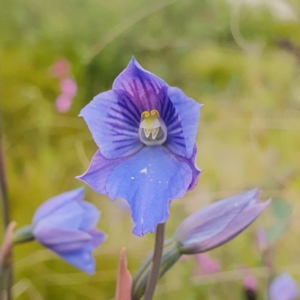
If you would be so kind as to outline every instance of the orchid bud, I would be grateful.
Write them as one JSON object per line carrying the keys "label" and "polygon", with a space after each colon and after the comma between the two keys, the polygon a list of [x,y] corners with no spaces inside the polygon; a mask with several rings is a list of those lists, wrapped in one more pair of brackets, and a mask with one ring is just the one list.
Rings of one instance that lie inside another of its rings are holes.
{"label": "orchid bud", "polygon": [[99,230],[95,228],[100,216],[100,212],[94,205],[83,200],[84,196],[84,188],[79,188],[74,190],[55,196],[42,204],[36,211],[33,218],[32,225],[26,226],[16,231],[13,236],[13,240],[14,244],[25,242],[35,239],[43,245],[57,254],[69,263],[82,270],[90,274],[94,273],[95,263],[92,254],[93,249],[102,244],[105,239],[105,234]]}
{"label": "orchid bud", "polygon": [[174,239],[180,244],[180,250],[182,254],[193,254],[205,252],[221,245],[231,240],[249,226],[262,212],[269,204],[270,200],[263,203],[259,203],[259,193],[257,189],[253,189],[244,193],[218,201],[188,216],[180,225],[174,235]]}

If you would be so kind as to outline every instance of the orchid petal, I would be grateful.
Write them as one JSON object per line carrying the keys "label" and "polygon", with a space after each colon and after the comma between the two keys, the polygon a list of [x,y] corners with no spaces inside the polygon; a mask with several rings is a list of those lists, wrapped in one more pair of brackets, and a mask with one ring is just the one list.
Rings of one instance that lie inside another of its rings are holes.
{"label": "orchid petal", "polygon": [[143,145],[140,140],[138,131],[139,129],[140,117],[139,113],[134,106],[130,105],[130,98],[123,92],[108,91],[98,95],[87,105],[81,110],[80,114],[86,122],[96,143],[101,150],[101,152],[106,158],[111,159],[128,156],[138,151]]}
{"label": "orchid petal", "polygon": [[125,91],[131,95],[132,100],[137,108],[141,111],[149,111],[153,109],[157,109],[158,105],[158,99],[157,95],[159,94],[161,88],[168,86],[164,81],[150,72],[143,69],[141,65],[137,62],[135,58],[133,57],[126,68],[115,80],[112,88],[116,91],[120,90]]}
{"label": "orchid petal", "polygon": [[199,177],[202,172],[202,170],[198,168],[196,161],[197,152],[197,148],[195,144],[192,155],[190,158],[183,157],[185,156],[175,155],[178,160],[187,163],[190,167],[192,171],[192,179],[189,187],[188,190],[190,190],[194,189],[198,182]]}
{"label": "orchid petal", "polygon": [[59,254],[59,255],[64,252],[68,252],[78,250],[80,249],[92,239],[91,235],[85,232],[77,230],[72,230],[56,228],[46,227],[40,227],[38,228],[34,228],[33,233],[37,240],[48,248],[55,252]]}
{"label": "orchid petal", "polygon": [[74,202],[69,202],[68,205],[64,205],[56,209],[55,212],[50,215],[45,217],[37,222],[33,222],[33,224],[34,228],[51,227],[67,229],[79,229],[80,225],[81,225],[84,211],[82,207],[80,206],[79,202],[76,202],[72,201]]}
{"label": "orchid petal", "polygon": [[154,232],[158,223],[162,223],[166,221],[169,216],[169,206],[171,201],[175,198],[183,197],[189,187],[192,177],[192,171],[188,164],[178,161],[169,151],[162,147],[144,147],[143,149],[131,157],[118,164],[111,172],[107,180],[106,189],[111,199],[115,199],[119,197],[126,199],[131,208],[132,217],[134,221],[133,233],[139,236],[141,236],[148,232]]}
{"label": "orchid petal", "polygon": [[93,157],[89,167],[87,171],[83,175],[76,177],[78,179],[84,182],[97,192],[105,195],[107,194],[106,189],[106,185],[107,179],[112,170],[121,162],[125,159],[124,158],[114,159],[106,159],[101,153],[99,149]]}
{"label": "orchid petal", "polygon": [[[188,158],[192,156],[194,146],[197,132],[200,115],[200,109],[202,105],[198,103],[191,98],[187,97],[180,89],[173,87],[168,87],[168,95],[176,110],[178,114],[181,124],[185,141],[186,149],[186,155]],[[170,144],[174,142],[174,137],[170,135],[169,140]]]}
{"label": "orchid petal", "polygon": [[92,239],[89,242],[90,246],[91,244],[93,248],[95,248],[102,244],[105,240],[106,238],[106,234],[105,234],[101,231],[97,229],[92,229],[87,232],[91,235]]}
{"label": "orchid petal", "polygon": [[86,273],[93,274],[95,271],[95,263],[94,259],[92,255],[92,246],[90,245],[86,245],[80,250],[61,254],[60,256],[69,263],[86,272]]}
{"label": "orchid petal", "polygon": [[185,139],[183,130],[180,118],[173,103],[171,101],[167,93],[168,89],[167,87],[163,87],[160,91],[158,96],[159,102],[157,109],[160,113],[161,117],[164,121],[167,128],[167,134],[166,147],[178,155],[186,156],[187,152]]}
{"label": "orchid petal", "polygon": [[79,229],[82,230],[88,230],[92,228],[96,227],[100,217],[100,212],[97,208],[96,206],[91,203],[85,202],[81,202],[80,205],[84,212],[83,214],[81,223]]}
{"label": "orchid petal", "polygon": [[40,220],[51,214],[56,210],[65,205],[68,205],[70,202],[83,200],[84,194],[84,188],[81,187],[68,192],[66,192],[51,198],[42,204],[36,211],[33,218],[33,222],[34,224],[38,222]]}

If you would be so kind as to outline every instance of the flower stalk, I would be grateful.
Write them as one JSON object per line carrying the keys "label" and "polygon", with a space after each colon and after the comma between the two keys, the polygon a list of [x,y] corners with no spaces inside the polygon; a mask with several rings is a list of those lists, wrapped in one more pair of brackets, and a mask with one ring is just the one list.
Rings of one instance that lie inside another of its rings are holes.
{"label": "flower stalk", "polygon": [[157,224],[155,240],[155,245],[151,269],[150,274],[148,278],[147,283],[144,300],[152,300],[159,275],[159,273],[160,267],[163,249],[164,239],[165,227],[165,223]]}
{"label": "flower stalk", "polygon": [[[2,130],[1,121],[0,119],[0,194],[3,216],[2,214],[4,233],[5,233],[8,226],[10,222],[10,212],[8,200],[6,176],[4,162],[4,158],[2,142],[3,134]],[[6,299],[9,300],[12,298],[11,293],[12,280],[13,276],[12,267],[12,256],[11,252],[7,254],[7,259],[9,263],[5,267],[0,265],[0,282],[1,280],[0,287],[0,300],[1,300],[2,296],[2,285],[6,292]],[[5,288],[3,283],[6,277],[5,284]]]}
{"label": "flower stalk", "polygon": [[[146,259],[139,269],[134,277],[132,291],[132,300],[139,300],[143,295],[145,291],[147,280],[148,279],[152,264],[151,261],[153,254],[151,253]],[[165,242],[163,252],[162,254],[160,267],[159,271],[158,278],[161,278],[167,271],[167,270],[171,268],[180,257],[181,253],[180,252],[179,244],[173,239],[170,239]]]}

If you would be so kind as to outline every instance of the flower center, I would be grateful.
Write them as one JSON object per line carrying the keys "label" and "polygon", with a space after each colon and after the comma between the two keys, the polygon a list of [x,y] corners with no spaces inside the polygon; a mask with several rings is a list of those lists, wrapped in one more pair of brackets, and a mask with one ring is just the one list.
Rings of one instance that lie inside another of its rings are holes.
{"label": "flower center", "polygon": [[166,140],[167,136],[167,129],[157,110],[151,110],[150,112],[146,111],[144,111],[141,115],[141,120],[139,128],[139,132],[140,140],[145,144],[149,146],[159,145],[163,144]]}

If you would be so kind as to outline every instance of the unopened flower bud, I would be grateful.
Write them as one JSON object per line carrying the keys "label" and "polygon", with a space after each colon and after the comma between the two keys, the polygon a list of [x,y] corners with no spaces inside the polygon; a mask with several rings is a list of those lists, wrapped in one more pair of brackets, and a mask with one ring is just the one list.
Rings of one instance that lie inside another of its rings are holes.
{"label": "unopened flower bud", "polygon": [[218,201],[188,216],[180,225],[174,235],[174,239],[180,244],[180,250],[182,254],[193,254],[205,252],[221,245],[229,241],[239,234],[253,222],[269,204],[270,200],[263,203],[259,203],[259,193],[257,189],[253,189],[244,193]]}
{"label": "unopened flower bud", "polygon": [[42,204],[36,211],[33,218],[32,225],[22,227],[13,234],[13,243],[16,244],[35,239],[43,245],[57,254],[66,261],[80,269],[90,274],[94,273],[95,267],[95,263],[91,252],[105,240],[105,234],[95,227],[100,217],[100,212],[94,205],[83,200],[84,196],[84,188],[79,188],[74,190],[55,196]]}

